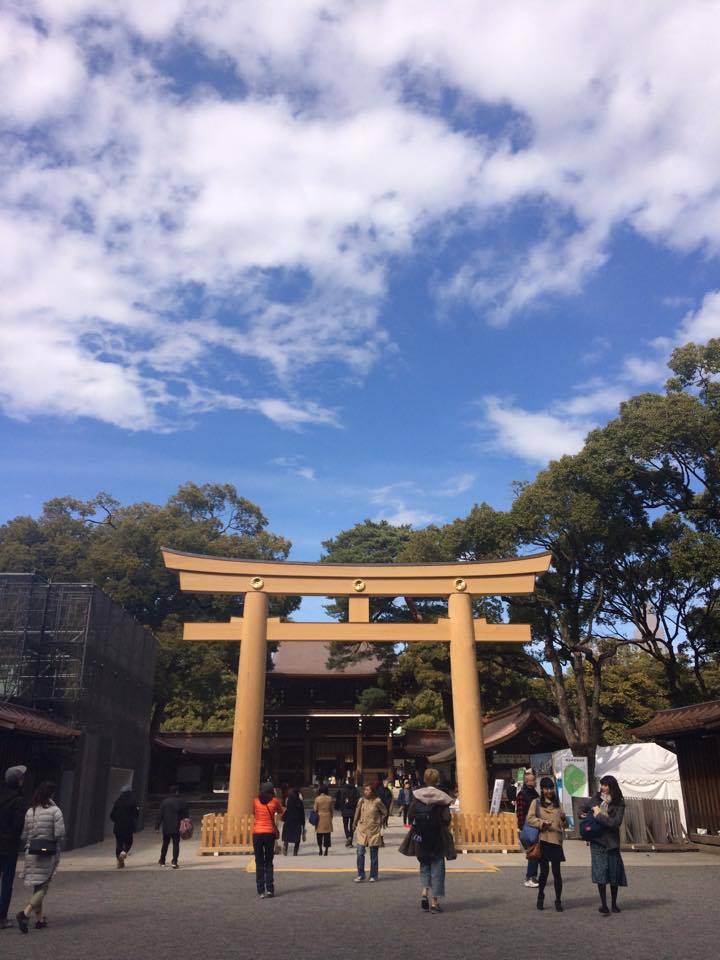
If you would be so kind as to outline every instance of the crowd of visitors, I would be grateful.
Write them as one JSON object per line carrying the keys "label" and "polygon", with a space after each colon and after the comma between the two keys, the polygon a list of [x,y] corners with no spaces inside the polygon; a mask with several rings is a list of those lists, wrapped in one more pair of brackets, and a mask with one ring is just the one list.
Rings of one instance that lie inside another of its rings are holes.
{"label": "crowd of visitors", "polygon": [[[320,784],[307,821],[314,827],[319,856],[328,856],[331,846],[334,810],[341,814],[346,847],[356,846],[356,883],[379,881],[379,854],[395,799],[407,830],[398,852],[418,861],[421,910],[433,913],[442,913],[441,900],[445,895],[446,861],[457,858],[451,827],[453,797],[441,789],[438,770],[425,769],[422,785],[404,779],[395,798],[390,779],[362,787],[362,794],[350,777],[339,787],[333,799],[326,784]],[[23,790],[27,767],[14,765],[6,770],[0,794],[0,930],[11,926],[8,916],[19,855],[24,849],[24,882],[31,892],[27,903],[14,917],[21,932],[27,934],[34,914],[36,930],[48,926],[44,910],[47,893],[58,868],[65,832],[64,816],[54,800],[55,783],[41,782],[27,805]],[[514,802],[521,839],[528,852],[524,884],[537,889],[537,909],[543,911],[547,881],[552,870],[556,911],[563,912],[561,863],[565,861],[563,844],[566,821],[553,778],[542,777],[538,794],[534,772],[528,769]],[[580,835],[590,843],[591,876],[599,891],[601,916],[619,913],[618,889],[628,885],[620,848],[620,829],[625,810],[623,795],[614,776],[602,777],[597,794],[581,809]],[[282,803],[271,781],[263,783],[253,804],[253,839],[257,893],[262,899],[275,897],[273,857],[280,848],[286,856],[291,846],[296,857],[307,832],[304,797],[298,788],[289,788]],[[172,843],[172,867],[178,869],[181,841],[193,835],[188,805],[175,786],[160,805],[155,826],[162,834],[159,864],[163,866]],[[110,812],[116,843],[117,868],[124,868],[138,825],[140,809],[130,787],[123,787]],[[369,854],[369,877],[366,873],[366,858]],[[610,886],[610,907],[606,898]]]}

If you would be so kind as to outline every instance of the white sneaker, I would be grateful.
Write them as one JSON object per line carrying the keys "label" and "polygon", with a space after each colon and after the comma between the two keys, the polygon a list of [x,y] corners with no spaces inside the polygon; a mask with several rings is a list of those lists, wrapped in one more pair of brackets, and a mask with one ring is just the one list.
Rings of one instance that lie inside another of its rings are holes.
{"label": "white sneaker", "polygon": [[119,858],[124,861],[127,858],[128,854],[126,851],[121,851]]}
{"label": "white sneaker", "polygon": [[377,878],[370,877],[369,880],[370,883],[377,882]]}
{"label": "white sneaker", "polygon": [[359,877],[354,878],[353,882],[357,883],[364,882],[365,877],[364,879],[364,877],[357,876]]}
{"label": "white sneaker", "polygon": [[539,886],[539,882],[533,878],[529,878],[524,882],[524,886],[530,888],[536,888]]}

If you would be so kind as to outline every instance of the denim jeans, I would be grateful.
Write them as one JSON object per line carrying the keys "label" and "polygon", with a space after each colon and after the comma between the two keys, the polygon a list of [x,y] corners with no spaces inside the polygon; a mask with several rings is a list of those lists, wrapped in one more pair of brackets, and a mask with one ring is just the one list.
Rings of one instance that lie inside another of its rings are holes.
{"label": "denim jeans", "polygon": [[[379,871],[379,863],[378,856],[379,848],[375,846],[369,846],[370,860],[370,878],[377,879]],[[361,844],[357,844],[356,850],[357,858],[357,867],[358,875],[364,879],[365,875],[365,853],[366,847]]]}
{"label": "denim jeans", "polygon": [[18,855],[16,852],[11,854],[0,854],[0,920],[6,920],[12,895],[13,886],[16,870]]}
{"label": "denim jeans", "polygon": [[539,860],[527,860],[526,876],[526,880],[534,878],[538,878],[537,877],[539,866]]}
{"label": "denim jeans", "polygon": [[420,860],[420,872],[421,886],[424,888],[429,888],[434,899],[445,895],[445,861],[443,855],[429,860]]}

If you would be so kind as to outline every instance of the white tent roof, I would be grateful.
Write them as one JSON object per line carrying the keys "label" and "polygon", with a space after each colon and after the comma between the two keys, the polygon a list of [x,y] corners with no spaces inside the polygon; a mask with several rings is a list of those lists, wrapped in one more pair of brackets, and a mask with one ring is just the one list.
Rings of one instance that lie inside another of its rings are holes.
{"label": "white tent roof", "polygon": [[[645,797],[649,799],[678,799],[682,824],[686,823],[677,758],[675,754],[655,743],[637,743],[597,748],[595,775],[597,779],[607,775],[615,775],[624,794],[631,797]],[[561,773],[564,759],[572,755],[572,750],[566,749],[553,753],[553,767],[557,774]]]}

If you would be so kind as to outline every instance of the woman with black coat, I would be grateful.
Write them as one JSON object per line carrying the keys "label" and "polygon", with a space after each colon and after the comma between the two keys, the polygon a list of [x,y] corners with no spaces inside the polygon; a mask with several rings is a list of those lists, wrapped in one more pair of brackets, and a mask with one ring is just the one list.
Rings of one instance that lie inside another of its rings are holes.
{"label": "woman with black coat", "polygon": [[134,797],[130,785],[122,787],[110,813],[110,818],[114,824],[113,829],[116,840],[116,856],[118,868],[123,868],[127,857],[133,844],[134,834],[137,828],[137,821],[139,817],[139,807]]}
{"label": "woman with black coat", "polygon": [[283,819],[282,839],[283,843],[283,854],[287,856],[289,844],[294,844],[293,855],[297,857],[301,840],[305,830],[305,810],[302,797],[296,788],[290,788],[287,795],[286,810]]}
{"label": "woman with black coat", "polygon": [[[612,913],[621,913],[617,904],[618,888],[627,886],[627,880],[620,850],[620,827],[624,818],[625,808],[624,798],[615,777],[609,775],[601,778],[599,791],[583,809],[581,818],[592,814],[603,827],[602,832],[590,842],[592,881],[598,888],[601,904],[599,911],[604,917]],[[611,911],[607,904],[607,887],[609,883],[611,892]]]}

